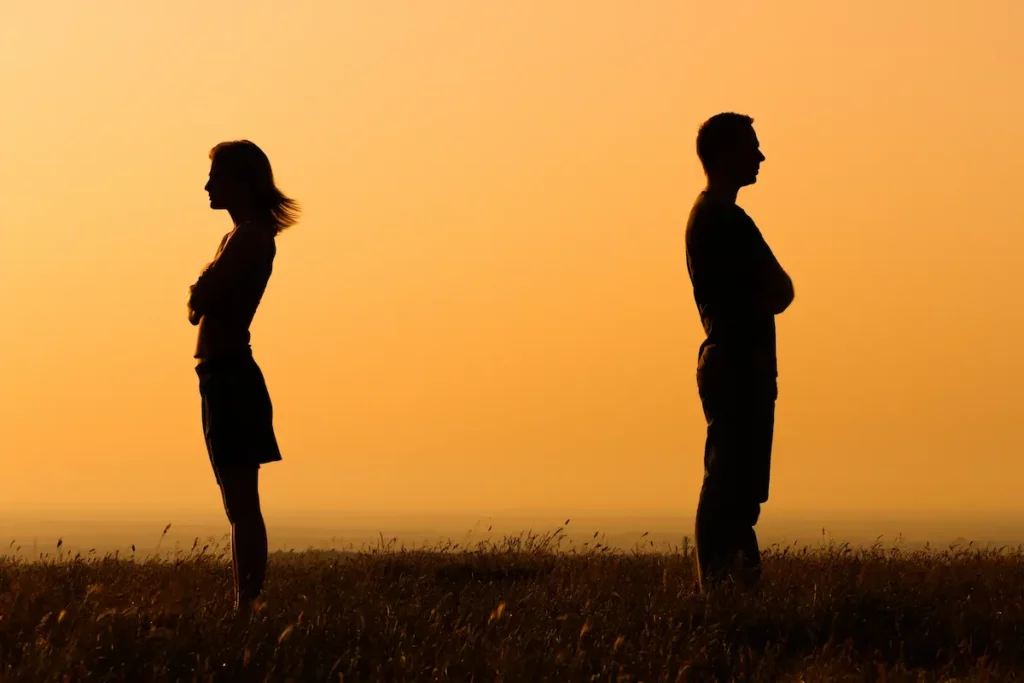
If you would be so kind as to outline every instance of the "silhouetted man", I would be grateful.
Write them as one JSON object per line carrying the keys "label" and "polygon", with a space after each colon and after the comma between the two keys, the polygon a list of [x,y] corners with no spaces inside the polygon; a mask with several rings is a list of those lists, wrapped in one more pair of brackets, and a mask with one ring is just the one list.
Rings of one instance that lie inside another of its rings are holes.
{"label": "silhouetted man", "polygon": [[699,348],[697,371],[698,389],[708,426],[704,456],[705,472],[697,513],[696,546],[701,587],[724,577],[756,581],[760,576],[760,554],[754,527],[759,518],[761,503],[767,502],[777,383],[775,316],[788,308],[794,297],[792,282],[780,266],[752,219],[736,203],[739,188],[755,183],[763,157],[750,117],[734,113],[721,113],[704,122],[697,136],[697,152],[707,176],[707,185],[692,207],[686,230],[687,266],[706,339]]}

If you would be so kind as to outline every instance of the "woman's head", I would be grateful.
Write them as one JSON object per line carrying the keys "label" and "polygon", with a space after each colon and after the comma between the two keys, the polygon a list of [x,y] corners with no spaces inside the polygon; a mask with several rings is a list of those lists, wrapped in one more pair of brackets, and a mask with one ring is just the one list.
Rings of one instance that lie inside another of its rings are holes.
{"label": "woman's head", "polygon": [[264,152],[248,139],[219,143],[210,151],[211,169],[206,189],[210,197],[211,209],[227,209],[234,214],[265,214],[273,224],[276,233],[296,223],[299,211],[298,203],[284,195],[275,185],[270,163]]}

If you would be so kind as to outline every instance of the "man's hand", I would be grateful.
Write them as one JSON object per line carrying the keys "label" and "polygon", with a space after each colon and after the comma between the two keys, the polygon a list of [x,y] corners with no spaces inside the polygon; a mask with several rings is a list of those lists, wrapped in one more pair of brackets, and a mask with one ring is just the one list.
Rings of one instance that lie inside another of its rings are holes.
{"label": "man's hand", "polygon": [[759,247],[756,267],[758,271],[756,278],[763,300],[773,315],[778,315],[785,311],[793,301],[795,295],[792,280],[782,267],[763,238],[759,236]]}
{"label": "man's hand", "polygon": [[791,278],[780,267],[774,275],[773,280],[770,284],[770,301],[773,314],[778,315],[785,311],[793,301],[795,294]]}

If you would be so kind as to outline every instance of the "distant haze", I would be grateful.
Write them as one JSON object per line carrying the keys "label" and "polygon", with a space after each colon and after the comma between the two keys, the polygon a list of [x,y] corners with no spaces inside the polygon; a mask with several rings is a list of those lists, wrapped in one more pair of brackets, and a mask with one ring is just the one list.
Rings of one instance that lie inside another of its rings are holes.
{"label": "distant haze", "polygon": [[[165,523],[195,518],[224,529],[218,495],[204,450],[184,293],[230,226],[226,215],[209,210],[204,190],[210,147],[221,140],[248,137],[267,150],[282,188],[305,207],[299,225],[280,236],[276,268],[253,329],[253,347],[270,386],[284,462],[263,468],[261,490],[275,547],[409,526],[346,522],[352,515],[458,515],[452,534],[486,516],[544,514],[548,531],[572,515],[690,519],[701,484],[704,425],[693,378],[700,330],[685,267],[683,229],[703,177],[693,149],[697,126],[715,111],[738,110],[752,115],[767,158],[757,184],[739,197],[796,283],[796,302],[779,320],[780,393],[770,502],[762,516],[765,537],[788,537],[784,511],[803,511],[801,539],[830,515],[949,513],[935,539],[961,535],[963,509],[1011,524],[1022,511],[1024,344],[1024,221],[1017,198],[1024,175],[1024,3],[1017,1],[714,2],[590,0],[550,2],[280,2],[245,0],[158,2],[57,0],[47,3],[5,2],[0,10],[0,185],[4,208],[0,265],[0,502],[29,516],[41,543],[65,532],[41,519],[84,520],[100,511],[134,527],[109,542],[154,543]],[[288,536],[289,517],[330,514],[331,524]],[[66,527],[68,539],[98,542],[103,527]],[[856,534],[897,533],[900,524],[857,525]],[[568,528],[586,536],[601,526],[579,521]],[[665,532],[680,538],[691,526],[683,520]],[[623,521],[623,533],[643,533],[645,524]]]}
{"label": "distant haze", "polygon": [[[675,552],[692,545],[693,516],[627,516],[612,514],[591,514],[567,520],[553,513],[477,516],[465,513],[432,514],[415,517],[364,513],[340,517],[325,515],[278,515],[269,527],[271,551],[336,550],[366,550],[383,546],[398,548],[448,547],[455,550],[475,548],[484,541],[500,542],[504,537],[559,534],[561,550],[581,550],[598,545],[621,551]],[[213,517],[157,518],[149,515],[130,519],[123,515],[97,514],[78,518],[7,515],[0,519],[0,554],[38,559],[39,555],[109,553],[142,557],[206,548],[218,552],[227,548],[227,524]],[[926,545],[940,550],[955,544],[982,547],[1018,547],[1024,545],[1024,516],[962,515],[914,515],[887,513],[869,516],[847,513],[815,515],[786,512],[767,516],[759,528],[762,545],[803,548],[828,543],[848,543],[854,547],[880,544],[884,547],[920,548]]]}

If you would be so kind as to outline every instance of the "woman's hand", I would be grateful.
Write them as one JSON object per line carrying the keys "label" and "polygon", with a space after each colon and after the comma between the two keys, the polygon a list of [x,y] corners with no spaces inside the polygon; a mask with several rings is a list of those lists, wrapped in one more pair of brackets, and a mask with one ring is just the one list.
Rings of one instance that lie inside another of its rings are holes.
{"label": "woman's hand", "polygon": [[188,311],[188,319],[191,325],[195,326],[198,325],[202,317],[202,315],[193,309],[192,304],[194,285],[189,287],[187,299],[186,303]]}

